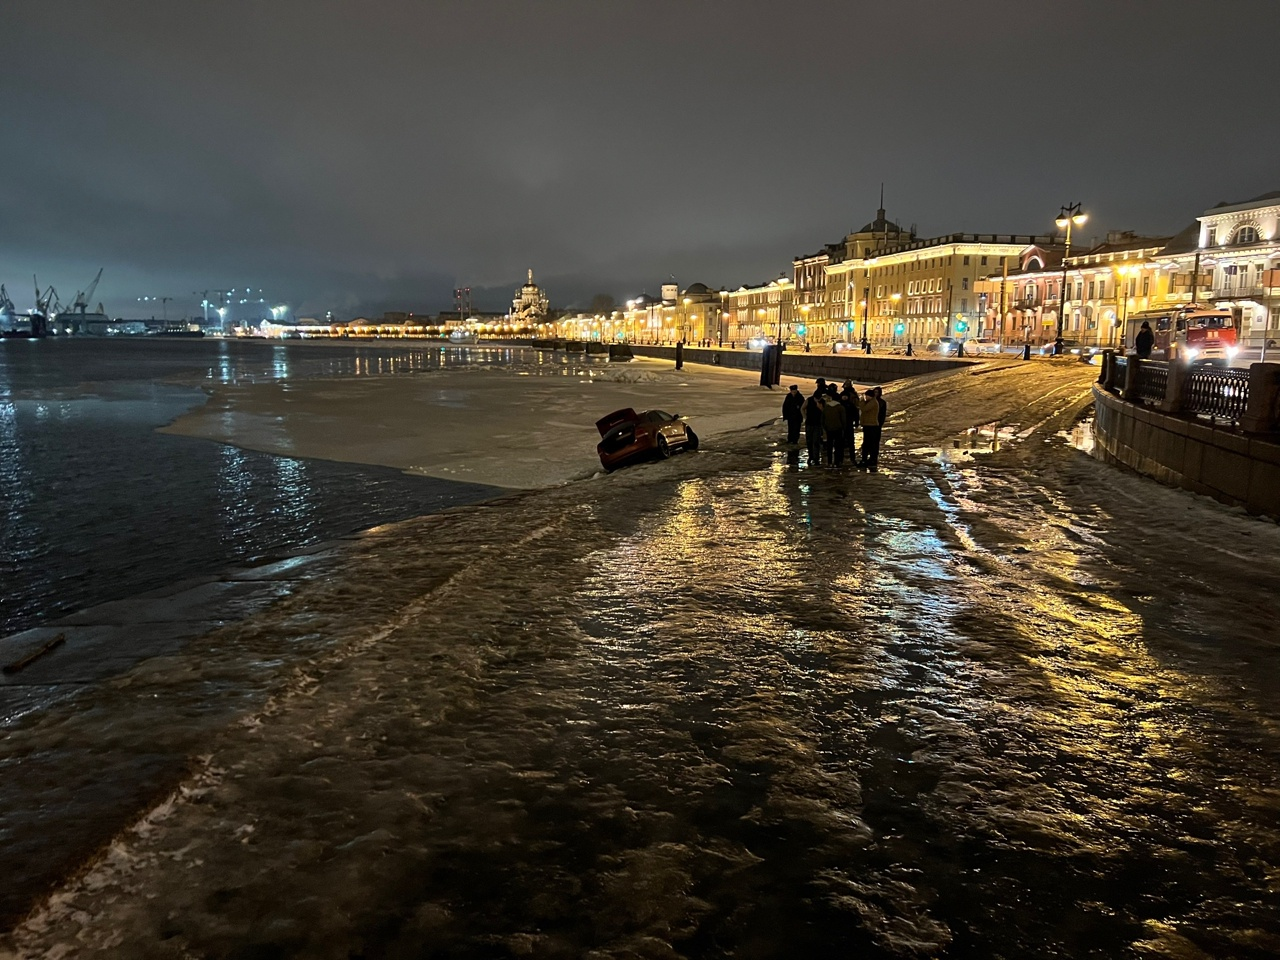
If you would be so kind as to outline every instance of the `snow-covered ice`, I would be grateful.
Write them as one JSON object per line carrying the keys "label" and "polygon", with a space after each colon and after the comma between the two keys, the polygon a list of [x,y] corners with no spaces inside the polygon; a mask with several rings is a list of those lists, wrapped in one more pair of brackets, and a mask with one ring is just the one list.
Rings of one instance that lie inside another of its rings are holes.
{"label": "snow-covered ice", "polygon": [[[1058,437],[1087,407],[1090,370],[1078,364],[1006,364],[891,386],[889,442],[879,474],[821,469],[781,442],[780,426],[721,432],[698,453],[374,530],[353,545],[341,571],[176,655],[160,657],[10,730],[0,761],[9,779],[38,757],[51,777],[106,751],[124,774],[149,759],[160,772],[156,799],[99,855],[0,942],[12,956],[599,957],[743,956],[1270,957],[1280,952],[1280,707],[1276,703],[1280,528],[1092,461]],[[290,442],[338,456],[360,422],[375,426],[379,392],[357,384],[350,406],[304,387],[300,418],[337,416],[341,429],[290,425]],[[765,420],[782,399],[737,377],[679,412]],[[577,423],[560,480],[586,473],[581,422],[608,407],[573,398],[538,401],[540,418]],[[227,400],[231,423],[277,409],[275,399]],[[964,436],[975,427],[1008,441],[976,456]],[[667,408],[644,382],[606,388]],[[431,466],[427,435],[397,467]],[[390,414],[393,435],[417,434],[408,414]]]}

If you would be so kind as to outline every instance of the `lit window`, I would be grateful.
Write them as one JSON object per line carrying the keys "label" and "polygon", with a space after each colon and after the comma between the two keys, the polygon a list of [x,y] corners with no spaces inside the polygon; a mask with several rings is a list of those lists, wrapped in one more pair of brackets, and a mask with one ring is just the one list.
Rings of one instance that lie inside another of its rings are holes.
{"label": "lit window", "polygon": [[1232,242],[1236,244],[1253,244],[1259,242],[1259,235],[1256,227],[1246,225],[1237,229]]}

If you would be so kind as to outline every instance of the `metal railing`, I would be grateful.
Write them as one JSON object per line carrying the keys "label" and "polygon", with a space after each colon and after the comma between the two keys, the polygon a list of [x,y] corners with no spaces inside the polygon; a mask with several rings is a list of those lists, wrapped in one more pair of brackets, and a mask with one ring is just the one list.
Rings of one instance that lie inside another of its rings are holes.
{"label": "metal railing", "polygon": [[1129,361],[1126,356],[1116,355],[1112,361],[1113,367],[1110,382],[1112,389],[1116,392],[1122,390],[1126,382]]}
{"label": "metal railing", "polygon": [[1181,405],[1184,412],[1237,422],[1244,416],[1248,402],[1250,371],[1238,369],[1198,366],[1190,369],[1184,383]]}
{"label": "metal railing", "polygon": [[1137,382],[1137,398],[1144,403],[1160,404],[1166,399],[1169,371],[1169,366],[1167,362],[1146,360],[1140,361]]}

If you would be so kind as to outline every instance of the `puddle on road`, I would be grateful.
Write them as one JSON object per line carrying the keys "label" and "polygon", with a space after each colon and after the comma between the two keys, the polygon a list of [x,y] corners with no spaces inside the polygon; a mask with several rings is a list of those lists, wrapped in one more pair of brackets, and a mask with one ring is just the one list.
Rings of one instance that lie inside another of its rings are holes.
{"label": "puddle on road", "polygon": [[994,422],[970,428],[964,433],[950,441],[949,445],[913,448],[908,451],[912,455],[932,457],[942,460],[955,461],[971,461],[975,454],[983,454],[995,452],[1004,445],[1021,439],[1019,432],[1020,425]]}
{"label": "puddle on road", "polygon": [[1060,432],[1059,436],[1064,439],[1074,448],[1089,455],[1093,454],[1095,445],[1093,417],[1090,416],[1076,423],[1070,430]]}

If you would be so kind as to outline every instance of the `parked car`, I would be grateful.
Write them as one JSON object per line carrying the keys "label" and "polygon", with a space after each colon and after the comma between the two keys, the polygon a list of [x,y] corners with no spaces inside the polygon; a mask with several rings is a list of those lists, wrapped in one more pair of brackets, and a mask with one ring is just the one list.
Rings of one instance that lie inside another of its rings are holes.
{"label": "parked car", "polygon": [[960,341],[956,338],[950,337],[943,337],[929,340],[925,346],[925,351],[929,353],[933,353],[945,356],[954,356],[958,354],[960,345]]}
{"label": "parked car", "polygon": [[[1101,348],[1095,345],[1087,345],[1076,339],[1069,339],[1063,338],[1062,356],[1071,356],[1088,361],[1101,352]],[[1050,341],[1040,346],[1038,352],[1042,355],[1054,355],[1054,342]]]}
{"label": "parked car", "polygon": [[597,421],[596,426],[602,438],[596,448],[604,469],[611,470],[647,459],[663,459],[677,452],[697,449],[699,442],[695,433],[679,415],[657,410],[651,410],[638,413],[630,407],[613,412]]}
{"label": "parked car", "polygon": [[997,354],[1002,352],[1002,346],[999,341],[991,338],[979,337],[964,341],[964,354]]}

